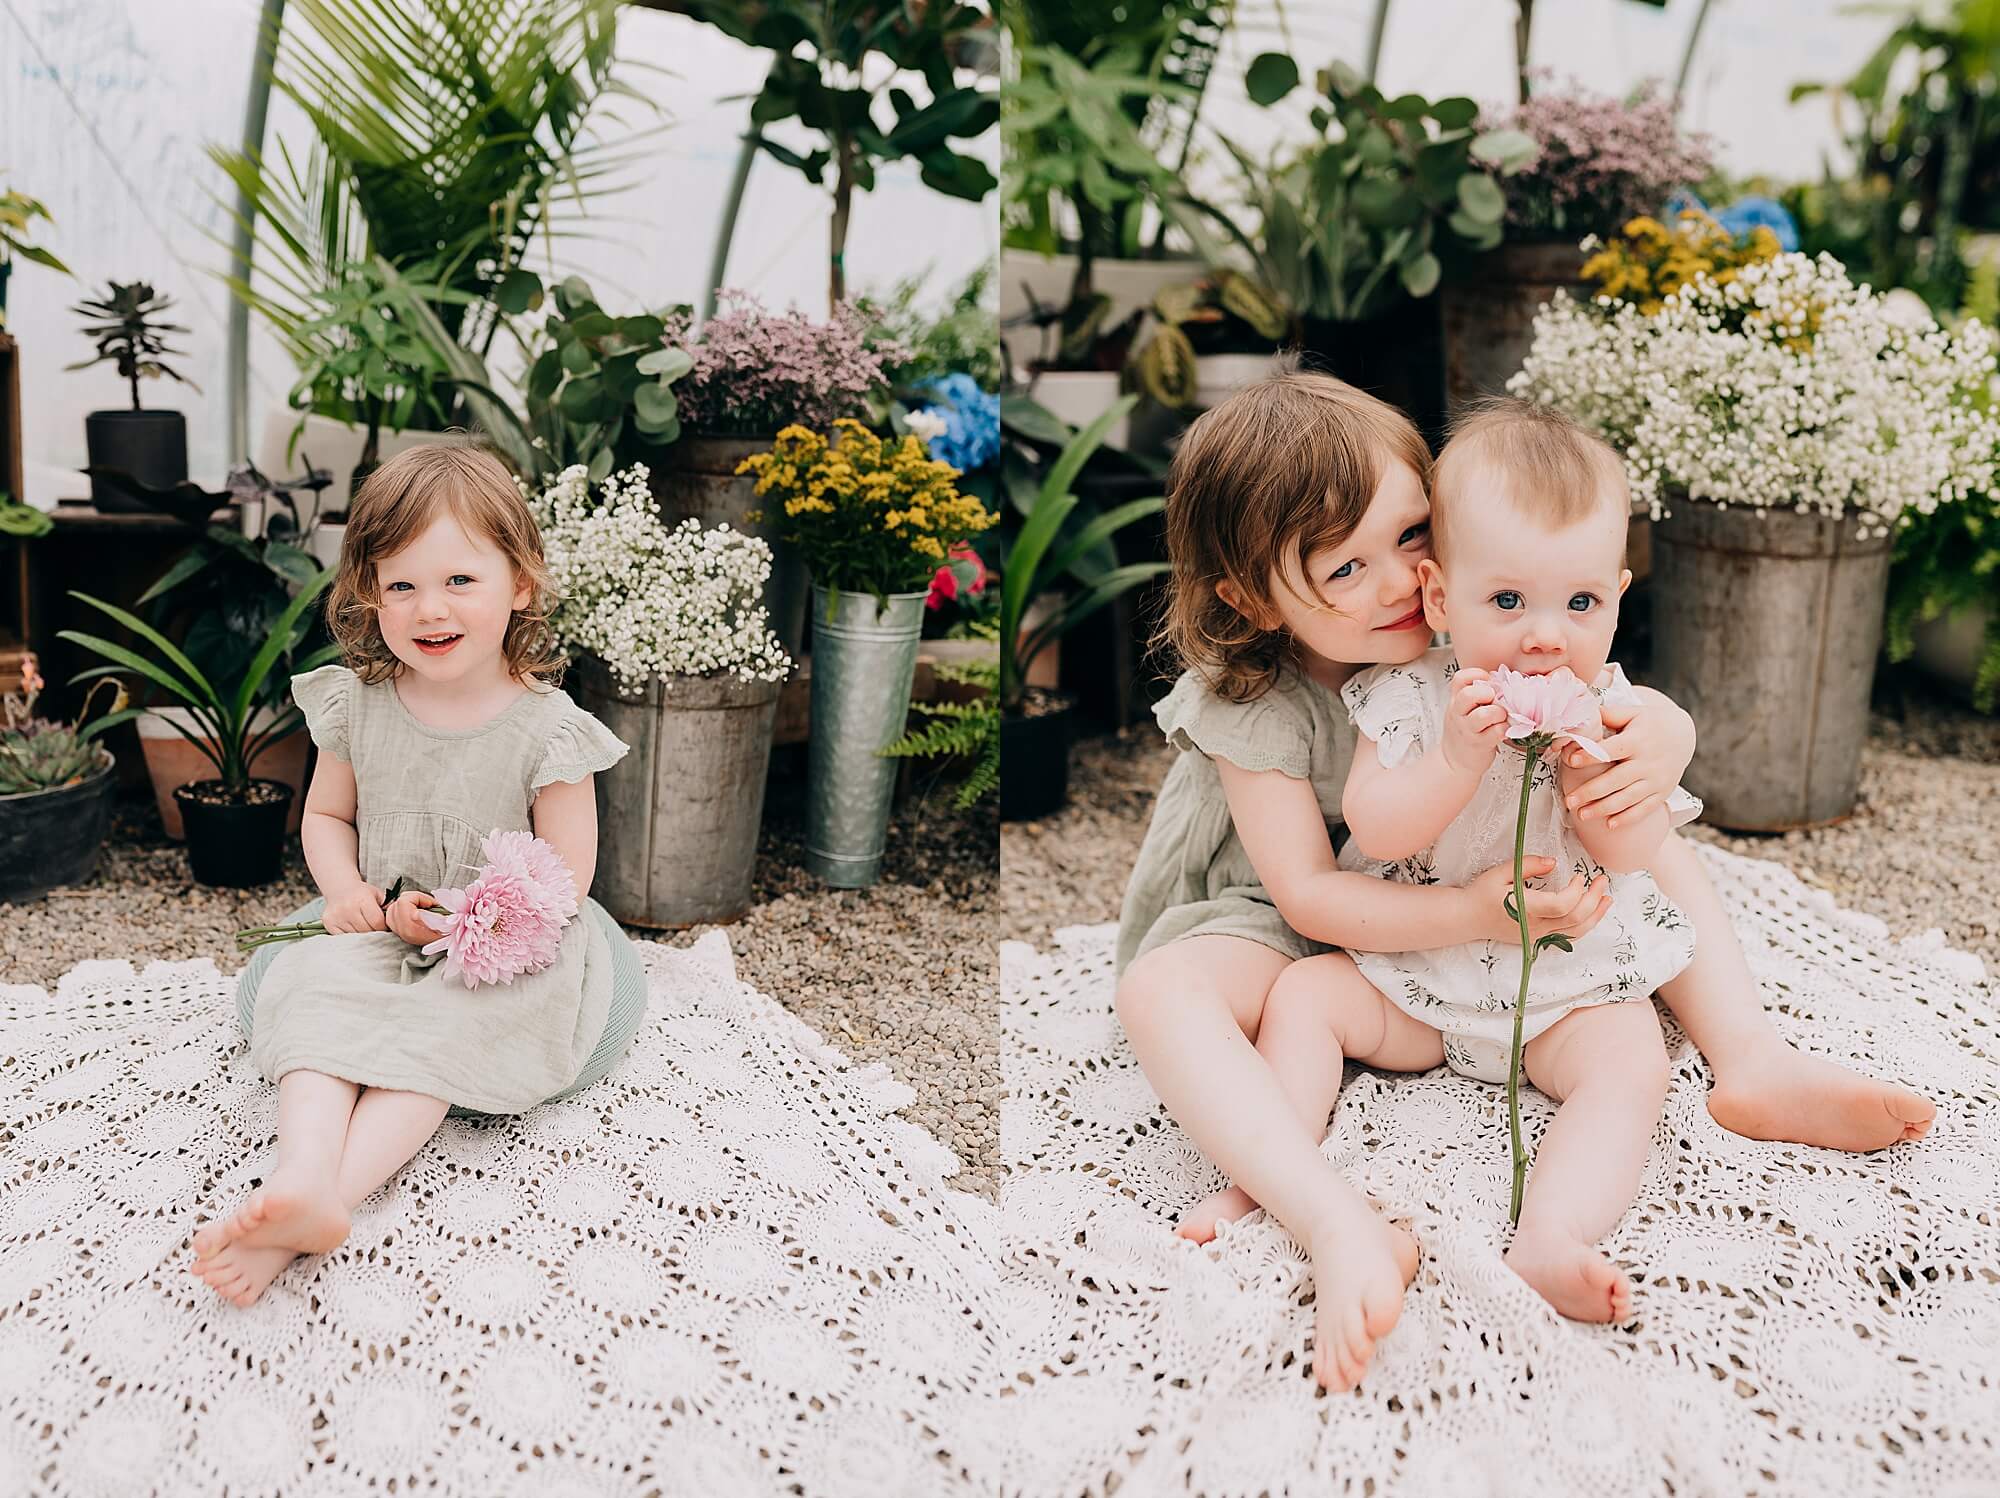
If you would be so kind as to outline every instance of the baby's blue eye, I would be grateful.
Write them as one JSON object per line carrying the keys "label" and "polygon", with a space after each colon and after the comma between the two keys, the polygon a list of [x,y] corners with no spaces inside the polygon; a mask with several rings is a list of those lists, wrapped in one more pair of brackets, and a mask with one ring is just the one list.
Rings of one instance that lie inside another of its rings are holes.
{"label": "baby's blue eye", "polygon": [[1573,611],[1581,613],[1587,612],[1596,605],[1598,601],[1594,595],[1584,592],[1580,592],[1571,596],[1567,606]]}
{"label": "baby's blue eye", "polygon": [[1512,611],[1522,606],[1523,601],[1521,595],[1517,591],[1509,590],[1502,590],[1494,595],[1492,599],[1493,604],[1503,611]]}

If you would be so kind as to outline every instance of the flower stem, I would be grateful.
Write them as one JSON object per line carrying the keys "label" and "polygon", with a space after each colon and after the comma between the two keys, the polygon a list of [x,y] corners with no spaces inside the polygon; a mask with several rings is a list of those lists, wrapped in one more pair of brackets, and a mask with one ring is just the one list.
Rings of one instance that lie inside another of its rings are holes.
{"label": "flower stem", "polygon": [[1540,750],[1530,745],[1526,751],[1516,830],[1513,866],[1514,911],[1520,934],[1522,952],[1521,975],[1515,1010],[1508,1092],[1512,1154],[1512,1179],[1510,1226],[1519,1224],[1528,1161],[1522,1143],[1520,1127],[1519,1086],[1523,1060],[1523,1033],[1531,970],[1536,956],[1526,913],[1523,868],[1525,848],[1525,836],[1534,772]]}

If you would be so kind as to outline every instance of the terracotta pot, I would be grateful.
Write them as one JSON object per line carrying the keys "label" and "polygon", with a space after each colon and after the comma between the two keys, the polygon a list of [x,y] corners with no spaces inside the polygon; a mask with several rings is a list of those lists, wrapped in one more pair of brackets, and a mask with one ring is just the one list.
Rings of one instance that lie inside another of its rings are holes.
{"label": "terracotta pot", "polygon": [[[161,708],[136,720],[147,768],[166,835],[174,841],[185,841],[185,832],[174,789],[193,780],[215,778],[215,764],[162,718],[170,714],[191,731],[197,731],[197,724],[186,708]],[[302,727],[266,748],[249,766],[251,776],[287,784],[295,791],[287,814],[286,835],[296,834],[300,830],[306,785],[309,733]],[[263,709],[253,719],[254,731],[261,732],[273,720],[269,709]],[[203,742],[214,743],[203,734]]]}

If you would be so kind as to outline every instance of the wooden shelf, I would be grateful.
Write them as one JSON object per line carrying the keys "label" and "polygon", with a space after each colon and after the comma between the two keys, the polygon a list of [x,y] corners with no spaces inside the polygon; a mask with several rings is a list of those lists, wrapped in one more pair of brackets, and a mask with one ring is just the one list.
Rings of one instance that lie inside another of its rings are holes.
{"label": "wooden shelf", "polygon": [[87,499],[60,499],[50,518],[58,530],[86,532],[109,531],[127,535],[152,533],[178,535],[199,530],[207,523],[234,524],[239,522],[240,507],[234,502],[216,509],[202,522],[190,522],[162,512],[103,512]]}

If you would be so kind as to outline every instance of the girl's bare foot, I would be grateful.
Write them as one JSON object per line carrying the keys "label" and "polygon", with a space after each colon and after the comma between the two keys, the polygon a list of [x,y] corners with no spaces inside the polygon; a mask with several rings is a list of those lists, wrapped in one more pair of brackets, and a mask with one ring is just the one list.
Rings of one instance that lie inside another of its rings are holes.
{"label": "girl's bare foot", "polygon": [[1507,1265],[1561,1314],[1575,1320],[1598,1323],[1618,1323],[1630,1318],[1632,1299],[1631,1285],[1623,1273],[1592,1246],[1557,1234],[1518,1229],[1505,1258]]}
{"label": "girl's bare foot", "polygon": [[1214,1240],[1218,1223],[1235,1221],[1258,1209],[1260,1205],[1239,1187],[1230,1186],[1203,1199],[1182,1215],[1176,1226],[1176,1234],[1200,1245]]}
{"label": "girl's bare foot", "polygon": [[1420,1258],[1418,1243],[1407,1230],[1385,1220],[1356,1193],[1327,1227],[1314,1235],[1309,1247],[1315,1283],[1314,1372],[1321,1387],[1343,1392],[1357,1386],[1380,1338],[1387,1334],[1400,1317],[1405,1291],[1414,1277]]}
{"label": "girl's bare foot", "polygon": [[280,1272],[300,1255],[292,1249],[276,1247],[251,1247],[239,1241],[227,1244],[215,1254],[196,1259],[189,1271],[225,1298],[241,1308],[253,1304]]}
{"label": "girl's bare foot", "polygon": [[349,1217],[332,1181],[314,1182],[291,1178],[280,1172],[250,1196],[232,1217],[205,1226],[192,1240],[198,1260],[213,1257],[234,1243],[253,1248],[282,1248],[297,1253],[325,1253],[342,1243],[349,1232]]}
{"label": "girl's bare foot", "polygon": [[1732,1055],[1726,1072],[1720,1066],[1707,1104],[1712,1117],[1727,1130],[1755,1139],[1796,1143],[1863,1153],[1922,1138],[1932,1125],[1936,1108],[1929,1099],[1896,1085],[1876,1080],[1779,1042],[1745,1054]]}

